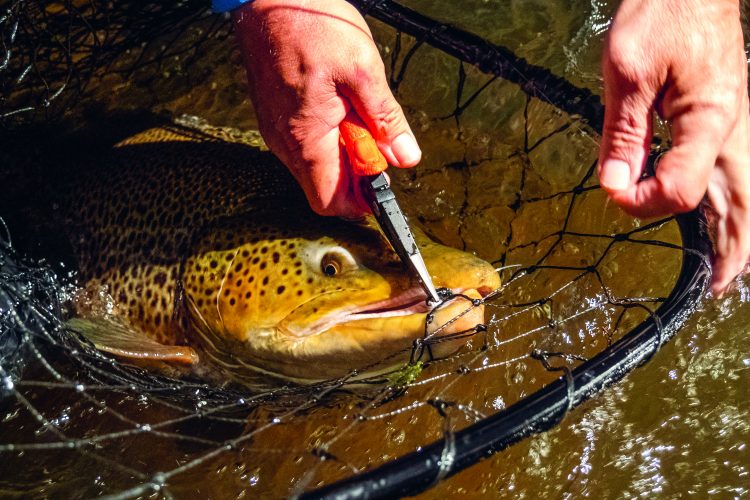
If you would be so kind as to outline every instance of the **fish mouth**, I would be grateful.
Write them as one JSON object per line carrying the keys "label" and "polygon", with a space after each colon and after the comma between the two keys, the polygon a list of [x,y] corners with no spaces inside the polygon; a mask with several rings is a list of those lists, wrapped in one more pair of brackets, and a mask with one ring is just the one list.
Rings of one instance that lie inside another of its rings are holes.
{"label": "fish mouth", "polygon": [[[295,337],[308,337],[321,334],[341,324],[370,319],[377,319],[406,316],[417,314],[428,314],[435,306],[427,303],[427,295],[424,290],[418,287],[414,287],[396,296],[342,311],[336,311],[326,316],[319,321],[303,330],[292,332],[285,328],[286,332]],[[475,289],[483,298],[493,291],[490,287],[483,286]],[[471,288],[451,288],[453,296],[461,294]]]}

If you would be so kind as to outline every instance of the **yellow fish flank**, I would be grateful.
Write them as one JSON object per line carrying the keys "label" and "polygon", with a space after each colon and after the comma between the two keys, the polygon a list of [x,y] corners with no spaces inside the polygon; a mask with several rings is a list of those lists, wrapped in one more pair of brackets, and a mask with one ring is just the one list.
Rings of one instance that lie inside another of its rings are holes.
{"label": "yellow fish flank", "polygon": [[[269,377],[307,383],[345,375],[352,370],[381,371],[407,360],[413,343],[427,333],[444,336],[468,329],[484,321],[484,308],[459,297],[441,306],[427,327],[425,294],[407,273],[373,221],[348,222],[312,214],[300,189],[279,161],[242,135],[223,129],[194,130],[175,126],[149,130],[120,143],[87,179],[70,188],[63,211],[86,291],[104,290],[114,301],[113,314],[95,314],[80,300],[78,318],[70,321],[71,328],[90,338],[99,349],[146,364],[165,363],[183,367],[218,381],[237,381],[251,385]],[[489,264],[471,255],[433,242],[417,230],[416,236],[435,284],[477,299],[500,286],[498,275]],[[460,347],[460,341],[436,343],[431,355],[446,355]]]}

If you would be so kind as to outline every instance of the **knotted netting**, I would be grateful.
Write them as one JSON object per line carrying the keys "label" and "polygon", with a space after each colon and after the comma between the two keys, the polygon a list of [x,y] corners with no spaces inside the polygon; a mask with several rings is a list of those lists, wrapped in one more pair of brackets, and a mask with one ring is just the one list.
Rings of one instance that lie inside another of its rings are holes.
{"label": "knotted netting", "polygon": [[[408,364],[385,375],[354,381],[348,376],[307,387],[288,385],[261,392],[214,387],[200,380],[170,378],[135,368],[99,351],[64,327],[64,303],[76,280],[53,265],[26,258],[15,245],[16,233],[4,234],[0,256],[0,341],[2,490],[14,493],[173,497],[199,492],[208,495],[391,495],[417,493],[522,438],[557,424],[568,410],[615,381],[656,352],[692,312],[707,286],[709,249],[699,215],[653,220],[633,220],[610,203],[596,182],[595,169],[602,112],[597,96],[582,86],[597,81],[580,72],[575,84],[497,44],[503,33],[472,34],[429,17],[431,6],[412,1],[412,10],[390,1],[355,2],[368,16],[385,61],[394,93],[407,111],[425,155],[420,168],[392,173],[394,188],[411,219],[437,241],[475,253],[498,268],[503,285],[484,299],[486,323],[461,334],[467,346],[445,359],[431,359],[429,337],[413,346]],[[44,122],[86,129],[86,120],[100,124],[101,117],[141,113],[142,108],[173,115],[203,106],[210,122],[242,128],[253,124],[240,104],[244,95],[236,57],[230,56],[227,19],[209,13],[203,2],[183,2],[168,7],[90,2],[45,3],[6,1],[0,22],[2,93],[0,116],[14,139]],[[7,145],[2,175],[15,179],[24,160]],[[477,18],[503,24],[503,9],[478,6]],[[598,10],[585,25],[592,30],[607,17]],[[200,119],[181,117],[181,124],[203,123]],[[481,21],[472,31],[488,29]]]}

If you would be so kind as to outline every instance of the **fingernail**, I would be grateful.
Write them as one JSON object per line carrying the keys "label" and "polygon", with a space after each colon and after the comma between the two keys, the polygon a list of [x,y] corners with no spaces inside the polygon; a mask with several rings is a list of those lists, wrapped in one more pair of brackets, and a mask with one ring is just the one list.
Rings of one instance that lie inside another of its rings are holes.
{"label": "fingernail", "polygon": [[392,152],[398,161],[400,166],[412,166],[417,164],[421,158],[421,151],[413,137],[408,132],[404,132],[394,139],[391,145]]}
{"label": "fingernail", "polygon": [[612,159],[608,159],[603,164],[600,173],[600,182],[603,187],[609,190],[617,190],[617,191],[626,189],[630,183],[630,167],[625,161]]}

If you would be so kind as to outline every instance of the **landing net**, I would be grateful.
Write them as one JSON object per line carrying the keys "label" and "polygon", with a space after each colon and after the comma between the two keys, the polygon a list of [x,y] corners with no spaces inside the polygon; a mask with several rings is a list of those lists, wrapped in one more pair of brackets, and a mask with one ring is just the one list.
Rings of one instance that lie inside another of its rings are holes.
{"label": "landing net", "polygon": [[[352,383],[350,376],[307,387],[284,386],[260,393],[214,388],[198,380],[172,379],[130,367],[98,351],[63,327],[63,302],[75,281],[55,267],[20,255],[7,231],[3,231],[0,246],[0,492],[11,494],[135,497],[148,495],[273,496],[391,496],[417,493],[527,436],[557,424],[567,411],[620,378],[655,353],[694,310],[707,285],[709,248],[700,215],[644,221],[627,217],[608,201],[594,174],[602,109],[595,94],[517,56],[513,51],[392,2],[354,2],[368,14],[388,68],[392,88],[407,111],[425,153],[419,169],[393,172],[394,184],[411,218],[438,242],[475,252],[498,267],[503,285],[485,300],[486,324],[464,333],[466,348],[445,359],[430,359],[429,338],[414,346],[411,363],[388,374]],[[185,89],[240,72],[233,58],[205,60],[227,48],[228,27],[224,17],[211,15],[200,1],[148,7],[132,3],[10,1],[3,4],[0,19],[0,119],[15,131],[42,123],[81,124],[94,108],[105,115],[130,112],[118,99],[106,99],[112,88],[156,112],[174,114],[198,98]],[[242,100],[242,81],[233,81],[218,110],[207,108],[211,121],[237,125],[222,109]]]}

